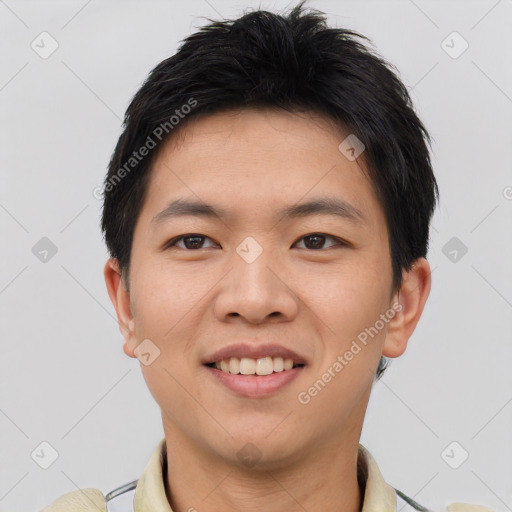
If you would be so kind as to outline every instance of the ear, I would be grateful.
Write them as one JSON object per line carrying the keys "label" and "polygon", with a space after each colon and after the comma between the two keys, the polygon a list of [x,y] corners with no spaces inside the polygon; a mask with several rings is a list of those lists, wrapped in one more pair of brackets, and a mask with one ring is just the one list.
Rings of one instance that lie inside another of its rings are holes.
{"label": "ear", "polygon": [[414,330],[422,314],[425,304],[430,292],[431,284],[431,273],[430,266],[425,258],[419,258],[414,263],[410,271],[403,273],[403,281],[401,287],[395,294],[391,304],[397,312],[388,325],[388,330],[385,341],[383,346],[382,355],[391,358],[399,357],[406,350],[408,341]]}
{"label": "ear", "polygon": [[124,339],[124,344],[123,349],[126,355],[130,357],[136,358],[134,351],[137,345],[135,334],[135,321],[133,317],[130,305],[130,296],[121,277],[121,272],[119,267],[118,260],[114,258],[110,258],[106,263],[104,269],[104,276],[109,296],[112,303],[116,311],[119,327]]}

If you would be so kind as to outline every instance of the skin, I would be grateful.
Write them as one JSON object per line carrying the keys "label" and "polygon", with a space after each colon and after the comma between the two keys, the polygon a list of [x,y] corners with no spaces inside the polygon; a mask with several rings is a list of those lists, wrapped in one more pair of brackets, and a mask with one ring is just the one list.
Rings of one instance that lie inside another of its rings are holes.
{"label": "skin", "polygon": [[[409,272],[404,272],[401,290],[392,290],[392,269],[385,215],[364,169],[363,155],[355,161],[348,160],[337,147],[348,134],[322,116],[310,113],[297,114],[270,109],[247,109],[212,115],[185,123],[179,134],[164,145],[154,163],[144,204],[134,231],[128,292],[116,260],[108,259],[104,272],[107,289],[117,314],[127,356],[135,357],[135,348],[148,337],[161,352],[151,365],[140,365],[149,389],[161,409],[168,456],[167,497],[174,512],[184,512],[193,507],[202,512],[227,511],[360,511],[364,497],[357,482],[357,450],[368,401],[381,355],[393,358],[402,355],[422,313],[431,285],[429,262],[421,257]],[[296,379],[269,398],[249,398],[238,395],[215,380],[200,361],[221,347],[243,340],[249,343],[277,342],[298,352],[310,362]],[[359,209],[365,217],[364,224],[322,214],[294,219],[275,219],[275,209],[321,196],[339,196]],[[399,302],[401,309],[307,405],[297,401],[298,393],[308,390],[366,328],[373,326],[380,316]],[[154,227],[150,221],[177,197],[195,199],[230,210],[233,215],[222,220],[193,217],[174,218]],[[263,253],[250,265],[238,255],[236,247],[249,235],[262,246]],[[248,443],[255,445],[261,457],[255,466],[247,468],[236,455]],[[206,237],[194,248],[194,241],[163,249],[171,238],[192,233]],[[316,243],[302,237],[316,233],[338,237],[350,245],[337,245],[336,238],[327,237]]]}

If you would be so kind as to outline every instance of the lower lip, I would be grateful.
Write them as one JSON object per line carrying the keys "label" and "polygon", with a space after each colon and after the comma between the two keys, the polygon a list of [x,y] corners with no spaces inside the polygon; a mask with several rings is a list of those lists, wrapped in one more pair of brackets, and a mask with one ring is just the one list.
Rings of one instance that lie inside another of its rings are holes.
{"label": "lower lip", "polygon": [[221,383],[233,391],[240,395],[252,398],[259,398],[273,395],[298,377],[305,367],[303,366],[277,372],[264,376],[252,375],[230,374],[217,369],[206,366],[206,369]]}

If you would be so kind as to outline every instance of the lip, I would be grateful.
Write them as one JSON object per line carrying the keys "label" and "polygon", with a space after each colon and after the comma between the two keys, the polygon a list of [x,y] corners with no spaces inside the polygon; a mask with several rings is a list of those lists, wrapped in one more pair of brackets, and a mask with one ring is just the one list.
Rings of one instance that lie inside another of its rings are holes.
{"label": "lip", "polygon": [[291,369],[273,373],[265,376],[232,374],[211,367],[205,366],[206,370],[220,383],[239,395],[251,398],[262,398],[270,396],[276,393],[289,384],[299,376],[305,367],[302,366]]}
{"label": "lip", "polygon": [[277,344],[267,344],[259,345],[240,343],[226,346],[218,350],[205,358],[202,362],[204,366],[216,362],[234,357],[241,359],[242,357],[257,359],[268,356],[273,357],[281,357],[284,359],[291,358],[295,364],[307,365],[309,361],[292,350]]}

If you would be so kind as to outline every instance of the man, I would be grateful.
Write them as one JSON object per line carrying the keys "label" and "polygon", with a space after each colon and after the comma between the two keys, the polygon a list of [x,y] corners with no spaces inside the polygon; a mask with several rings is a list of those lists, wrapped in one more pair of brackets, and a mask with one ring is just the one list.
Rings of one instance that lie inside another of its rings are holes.
{"label": "man", "polygon": [[[140,479],[105,496],[95,488],[65,494],[45,511],[121,510],[123,505],[136,512],[301,511],[385,512],[399,510],[429,510],[385,482],[372,456],[359,442],[371,389],[386,367],[386,359],[401,356],[420,318],[432,284],[427,255],[430,220],[439,194],[428,151],[429,135],[413,109],[408,93],[389,65],[362,44],[363,37],[349,30],[328,28],[321,13],[304,11],[302,2],[285,17],[258,10],[233,21],[212,22],[187,38],[174,56],[157,65],[131,102],[106,178],[102,227],[111,256],[105,266],[105,281],[123,334],[125,354],[140,360],[144,378],[162,413],[164,435]],[[450,512],[488,510],[484,507],[451,504]]]}

